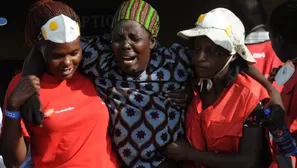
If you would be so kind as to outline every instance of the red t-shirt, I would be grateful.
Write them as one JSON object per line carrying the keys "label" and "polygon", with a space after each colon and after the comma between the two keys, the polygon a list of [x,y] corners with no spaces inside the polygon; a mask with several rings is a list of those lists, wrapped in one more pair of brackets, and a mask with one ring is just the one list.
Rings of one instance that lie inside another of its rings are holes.
{"label": "red t-shirt", "polygon": [[[22,122],[22,127],[24,135],[30,137],[31,155],[35,168],[48,168],[52,167],[67,168],[73,167],[82,168],[113,168],[118,167],[116,156],[112,150],[110,138],[108,134],[109,113],[106,106],[97,94],[93,84],[87,78],[77,72],[70,80],[60,82],[54,77],[45,73],[41,80],[40,99],[43,105],[42,110],[45,114],[45,118],[43,123],[43,127],[36,127],[28,126],[26,130]],[[22,76],[19,74],[11,80],[7,92],[6,99]]]}
{"label": "red t-shirt", "polygon": [[[254,57],[257,62],[254,65],[267,79],[269,75],[272,72],[273,68],[276,68],[283,64],[276,55],[273,49],[272,50],[271,42],[268,35],[268,32],[251,32],[246,38],[245,42],[247,47],[250,51],[251,53]],[[282,88],[282,86],[278,86],[275,82],[273,85],[281,92]]]}
{"label": "red t-shirt", "polygon": [[[286,124],[290,131],[293,136],[297,141],[297,108],[296,104],[297,100],[297,70],[296,70],[288,82],[285,84],[281,94],[284,107],[286,111]],[[293,163],[294,163],[293,167],[297,167],[296,156],[293,157],[291,157]]]}
{"label": "red t-shirt", "polygon": [[[244,123],[248,118],[251,113],[261,101],[269,97],[266,91],[260,84],[250,77],[245,74],[239,74],[236,80],[229,88],[225,88],[221,95],[212,105],[205,109],[203,109],[203,104],[197,92],[188,108],[186,116],[185,126],[187,138],[190,144],[196,149],[216,153],[231,153],[238,152],[240,139],[243,135],[243,131]],[[199,163],[195,164],[187,163],[186,168],[198,167]]]}
{"label": "red t-shirt", "polygon": [[290,79],[284,86],[284,88],[281,94],[284,107],[286,111],[286,122],[288,127],[290,131],[294,137],[297,137],[297,104],[296,106],[297,100],[297,70],[296,70],[293,75]]}

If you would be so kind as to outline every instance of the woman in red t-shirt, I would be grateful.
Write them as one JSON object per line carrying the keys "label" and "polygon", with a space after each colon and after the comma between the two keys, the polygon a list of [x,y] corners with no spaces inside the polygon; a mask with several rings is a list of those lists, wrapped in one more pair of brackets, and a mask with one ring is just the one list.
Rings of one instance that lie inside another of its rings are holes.
{"label": "woman in red t-shirt", "polygon": [[[68,6],[60,2],[48,1],[39,1],[34,4],[30,10],[25,31],[26,37],[26,42],[31,46],[37,47],[42,54],[47,66],[46,71],[40,80],[36,77],[32,76],[21,78],[21,73],[14,77],[10,83],[6,94],[5,109],[5,117],[1,141],[1,152],[7,167],[19,167],[25,159],[29,143],[31,150],[31,157],[35,168],[47,168],[51,167],[68,168],[72,167],[89,168],[114,168],[118,167],[116,156],[112,150],[110,138],[108,134],[109,113],[103,101],[98,97],[95,89],[91,81],[77,71],[77,69],[82,57],[82,50],[80,44],[80,23],[78,15]],[[42,104],[41,110],[44,114],[44,118],[42,127],[32,126],[21,121],[20,110],[22,106],[32,95],[39,93]]]}

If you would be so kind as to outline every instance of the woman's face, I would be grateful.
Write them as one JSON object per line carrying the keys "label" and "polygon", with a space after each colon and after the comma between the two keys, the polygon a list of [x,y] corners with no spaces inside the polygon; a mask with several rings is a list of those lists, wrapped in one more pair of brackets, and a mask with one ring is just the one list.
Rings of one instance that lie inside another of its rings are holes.
{"label": "woman's face", "polygon": [[220,46],[219,46],[212,42],[209,38],[205,36],[200,36],[202,37],[196,37],[194,40],[194,47],[190,50],[190,54],[192,55],[197,76],[201,78],[209,78],[217,74],[224,66],[230,58],[230,53],[225,49]]}
{"label": "woman's face", "polygon": [[47,72],[53,75],[59,79],[62,80],[71,78],[77,69],[80,62],[82,58],[82,51],[80,43],[80,37],[78,37],[75,41],[67,43],[60,44],[58,43],[54,43],[50,41],[42,41],[40,45],[40,50],[44,58],[45,62],[47,66]]}
{"label": "woman's face", "polygon": [[279,35],[275,34],[272,30],[270,30],[269,35],[271,42],[272,47],[278,58],[283,62],[284,62],[288,61],[289,57],[289,55],[285,53],[286,48],[285,50],[283,43],[283,38]]}
{"label": "woman's face", "polygon": [[137,22],[129,20],[124,20],[117,23],[114,28],[112,32],[112,47],[115,58],[117,63],[121,70],[128,74],[132,75],[136,75],[145,70],[149,62],[151,50],[155,45],[156,38],[150,36],[149,32],[145,29]]}

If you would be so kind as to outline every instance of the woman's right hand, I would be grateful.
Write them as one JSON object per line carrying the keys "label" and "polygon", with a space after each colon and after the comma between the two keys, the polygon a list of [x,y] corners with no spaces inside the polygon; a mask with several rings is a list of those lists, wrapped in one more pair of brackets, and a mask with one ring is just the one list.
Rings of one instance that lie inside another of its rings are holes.
{"label": "woman's right hand", "polygon": [[29,76],[21,78],[20,80],[11,93],[7,100],[7,109],[13,111],[20,111],[21,106],[34,94],[37,93],[39,94],[40,86],[40,82],[39,78],[33,75],[29,75]]}

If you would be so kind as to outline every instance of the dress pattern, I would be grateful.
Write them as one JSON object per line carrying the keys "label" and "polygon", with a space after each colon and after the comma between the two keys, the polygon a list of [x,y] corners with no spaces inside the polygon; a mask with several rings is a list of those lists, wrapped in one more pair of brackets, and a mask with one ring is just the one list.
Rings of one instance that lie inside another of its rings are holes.
{"label": "dress pattern", "polygon": [[184,135],[184,130],[183,125],[185,112],[182,108],[173,105],[165,98],[165,94],[169,91],[179,89],[187,84],[192,75],[192,69],[189,57],[186,53],[186,49],[178,44],[174,44],[168,48],[162,47],[158,44],[155,50],[152,52],[149,64],[146,70],[137,76],[132,76],[122,73],[117,66],[110,48],[109,47],[109,42],[103,38],[96,37],[95,39],[83,39],[82,45],[84,53],[84,58],[81,69],[94,81],[98,92],[109,108],[111,120],[110,127],[110,131],[113,143],[121,159],[127,167],[136,168],[146,168],[157,167],[165,158],[158,153],[158,148],[163,147],[169,143],[177,140],[179,137]]}

